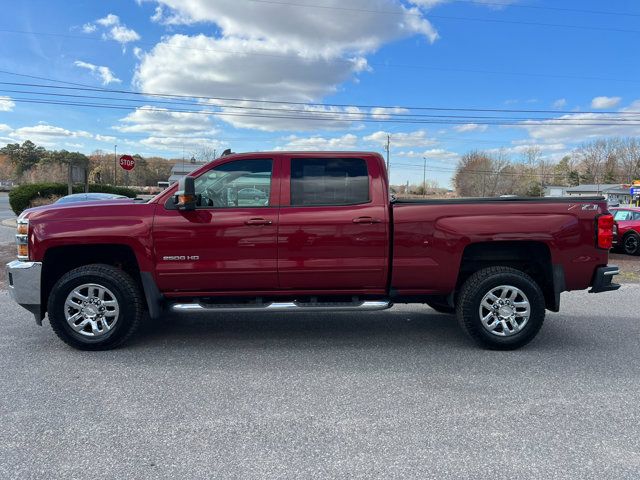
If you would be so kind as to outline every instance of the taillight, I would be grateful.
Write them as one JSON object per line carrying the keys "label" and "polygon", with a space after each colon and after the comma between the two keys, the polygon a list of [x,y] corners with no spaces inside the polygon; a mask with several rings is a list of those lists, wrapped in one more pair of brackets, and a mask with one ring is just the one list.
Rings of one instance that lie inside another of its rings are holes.
{"label": "taillight", "polygon": [[608,214],[604,215],[597,216],[597,244],[598,248],[609,250],[613,246],[614,230],[614,220],[612,215]]}

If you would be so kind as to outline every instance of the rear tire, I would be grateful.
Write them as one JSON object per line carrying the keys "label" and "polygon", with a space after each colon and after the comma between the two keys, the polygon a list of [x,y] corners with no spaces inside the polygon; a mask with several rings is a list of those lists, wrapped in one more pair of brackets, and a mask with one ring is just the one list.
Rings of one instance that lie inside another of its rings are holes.
{"label": "rear tire", "polygon": [[628,255],[640,255],[640,235],[634,232],[632,232],[625,235],[622,242],[622,248],[624,252]]}
{"label": "rear tire", "polygon": [[536,336],[543,324],[545,316],[545,301],[541,289],[531,277],[523,272],[509,267],[490,267],[478,271],[468,278],[461,290],[457,304],[457,318],[462,328],[476,343],[484,348],[496,350],[510,350],[519,348],[527,344]]}
{"label": "rear tire", "polygon": [[93,264],[74,269],[62,276],[53,287],[48,302],[48,315],[51,326],[58,337],[70,346],[82,350],[106,350],[116,348],[130,338],[139,326],[143,311],[143,299],[136,282],[125,272],[109,265]]}

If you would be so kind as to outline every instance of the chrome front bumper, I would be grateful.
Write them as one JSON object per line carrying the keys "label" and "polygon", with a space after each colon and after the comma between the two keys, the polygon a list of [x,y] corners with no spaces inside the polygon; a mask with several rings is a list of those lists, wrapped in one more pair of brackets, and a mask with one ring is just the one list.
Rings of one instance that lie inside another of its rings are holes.
{"label": "chrome front bumper", "polygon": [[37,323],[41,323],[41,279],[42,263],[14,260],[6,265],[6,271],[8,282],[8,287],[11,297],[20,305],[35,315]]}

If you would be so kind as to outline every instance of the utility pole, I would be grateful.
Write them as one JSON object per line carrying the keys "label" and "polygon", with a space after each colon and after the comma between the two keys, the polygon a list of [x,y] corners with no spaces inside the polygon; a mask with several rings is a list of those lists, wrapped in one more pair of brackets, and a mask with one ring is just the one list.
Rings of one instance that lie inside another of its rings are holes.
{"label": "utility pole", "polygon": [[387,155],[386,162],[387,175],[390,177],[390,134],[387,134],[386,154]]}
{"label": "utility pole", "polygon": [[423,157],[424,162],[423,171],[423,197],[426,197],[426,164],[427,160],[426,157]]}
{"label": "utility pole", "polygon": [[113,179],[113,185],[116,186],[116,175],[117,169],[116,171],[117,157],[117,145],[114,145],[114,160]]}

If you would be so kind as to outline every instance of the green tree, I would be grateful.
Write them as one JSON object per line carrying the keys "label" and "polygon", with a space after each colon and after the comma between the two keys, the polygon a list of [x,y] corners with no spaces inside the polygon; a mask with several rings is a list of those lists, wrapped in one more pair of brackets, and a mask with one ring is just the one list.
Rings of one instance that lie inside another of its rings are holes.
{"label": "green tree", "polygon": [[16,173],[20,175],[29,170],[46,156],[47,152],[43,147],[36,146],[33,142],[26,140],[22,145],[18,144],[9,144],[0,150],[1,154],[7,155],[16,168]]}

